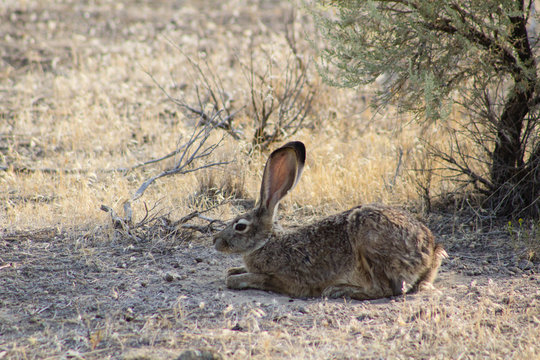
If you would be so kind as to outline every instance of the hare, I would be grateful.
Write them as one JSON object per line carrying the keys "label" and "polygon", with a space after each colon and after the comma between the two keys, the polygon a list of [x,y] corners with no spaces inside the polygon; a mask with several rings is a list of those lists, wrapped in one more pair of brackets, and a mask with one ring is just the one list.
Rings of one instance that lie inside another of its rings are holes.
{"label": "hare", "polygon": [[265,166],[260,193],[260,198],[254,209],[236,218],[225,228],[214,236],[214,248],[221,252],[243,254],[245,267],[228,269],[226,286],[231,289],[257,289],[286,294],[293,297],[309,297],[348,298],[363,300],[395,296],[419,289],[431,289],[441,262],[447,255],[441,244],[435,244],[433,235],[426,226],[404,211],[380,204],[360,205],[344,212],[327,217],[319,221],[287,231],[281,229],[274,221],[278,203],[297,183],[304,167],[306,150],[302,142],[294,141],[288,143],[271,153]]}

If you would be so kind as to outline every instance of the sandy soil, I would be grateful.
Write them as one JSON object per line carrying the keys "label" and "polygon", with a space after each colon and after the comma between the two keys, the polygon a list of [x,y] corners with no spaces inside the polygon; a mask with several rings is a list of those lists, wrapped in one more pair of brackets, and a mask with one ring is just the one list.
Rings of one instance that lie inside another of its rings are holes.
{"label": "sandy soil", "polygon": [[216,357],[233,358],[251,357],[256,358],[504,358],[530,358],[539,354],[538,336],[540,332],[540,278],[538,265],[517,259],[511,252],[490,239],[494,234],[473,236],[476,249],[461,244],[471,244],[471,233],[442,236],[451,258],[443,264],[436,286],[441,293],[422,293],[364,302],[320,299],[292,299],[286,296],[254,290],[232,291],[223,287],[226,268],[241,264],[240,258],[215,252],[208,237],[196,237],[180,232],[164,241],[149,240],[136,243],[106,228],[97,233],[57,233],[53,230],[24,234],[9,234],[0,241],[0,358],[125,358],[132,359],[177,358],[185,349],[201,349]]}

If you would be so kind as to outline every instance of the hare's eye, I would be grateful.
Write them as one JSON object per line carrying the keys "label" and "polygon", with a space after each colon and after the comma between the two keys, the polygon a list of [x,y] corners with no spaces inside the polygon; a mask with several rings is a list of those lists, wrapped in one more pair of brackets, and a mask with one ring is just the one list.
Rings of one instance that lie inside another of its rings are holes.
{"label": "hare's eye", "polygon": [[234,227],[235,231],[242,232],[246,230],[247,228],[247,224],[243,222],[239,222],[234,225]]}
{"label": "hare's eye", "polygon": [[244,231],[247,227],[248,226],[244,223],[239,223],[235,224],[235,227],[234,227],[236,231]]}

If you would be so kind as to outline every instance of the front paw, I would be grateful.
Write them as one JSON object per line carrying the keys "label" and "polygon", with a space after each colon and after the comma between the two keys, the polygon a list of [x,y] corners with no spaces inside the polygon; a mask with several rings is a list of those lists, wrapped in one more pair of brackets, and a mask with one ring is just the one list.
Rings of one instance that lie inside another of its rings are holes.
{"label": "front paw", "polygon": [[[236,274],[229,274],[226,279],[226,284],[227,288],[239,290],[240,289],[245,289],[249,287],[248,283],[246,282],[246,278],[245,273],[238,273]],[[240,269],[242,268],[234,268],[232,269],[228,269],[231,270]]]}
{"label": "front paw", "polygon": [[268,275],[264,274],[259,274],[247,272],[246,273],[236,274],[231,275],[227,276],[226,280],[226,284],[227,288],[232,289],[240,290],[247,289],[255,289],[275,291],[280,291],[274,286],[272,286],[272,277]]}
{"label": "front paw", "polygon": [[244,267],[232,267],[227,270],[227,276],[242,274],[247,273],[247,269]]}

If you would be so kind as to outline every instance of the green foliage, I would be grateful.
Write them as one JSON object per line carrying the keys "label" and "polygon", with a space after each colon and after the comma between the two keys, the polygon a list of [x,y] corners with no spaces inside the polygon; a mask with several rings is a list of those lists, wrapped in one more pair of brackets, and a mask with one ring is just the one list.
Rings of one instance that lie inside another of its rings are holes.
{"label": "green foliage", "polygon": [[[454,91],[470,85],[464,81],[474,76],[473,82],[485,82],[499,72],[505,65],[497,62],[492,53],[504,49],[512,27],[506,14],[518,10],[513,8],[513,1],[467,1],[456,7],[454,0],[405,2],[395,1],[335,1],[332,6],[337,10],[334,17],[319,11],[316,15],[319,27],[329,45],[321,54],[321,63],[325,79],[336,85],[348,87],[372,83],[384,75],[383,87],[378,94],[378,103],[385,103],[394,99],[405,110],[414,112],[430,119],[439,119],[442,106],[451,104],[449,100]],[[492,44],[484,45],[480,39],[485,32],[491,32]]]}
{"label": "green foliage", "polygon": [[519,218],[516,222],[508,221],[506,228],[510,237],[512,246],[516,252],[523,251],[522,255],[528,260],[533,261],[540,259],[540,220],[532,221],[526,221],[522,218]]}
{"label": "green foliage", "polygon": [[537,199],[540,195],[540,128],[539,118],[540,88],[534,43],[527,27],[535,18],[533,2],[502,0],[495,1],[473,0],[456,2],[447,0],[383,1],[332,1],[316,0],[309,8],[327,45],[320,53],[319,69],[324,79],[335,86],[352,87],[378,82],[379,86],[374,106],[397,105],[399,110],[412,113],[418,121],[446,121],[451,109],[459,108],[465,115],[466,121],[459,126],[469,132],[465,138],[476,143],[477,153],[485,153],[489,161],[483,164],[481,156],[472,157],[468,154],[436,154],[449,164],[449,169],[467,177],[477,190],[488,197],[492,208],[499,213],[513,213],[516,208],[527,208],[532,214],[540,214],[540,208]]}

